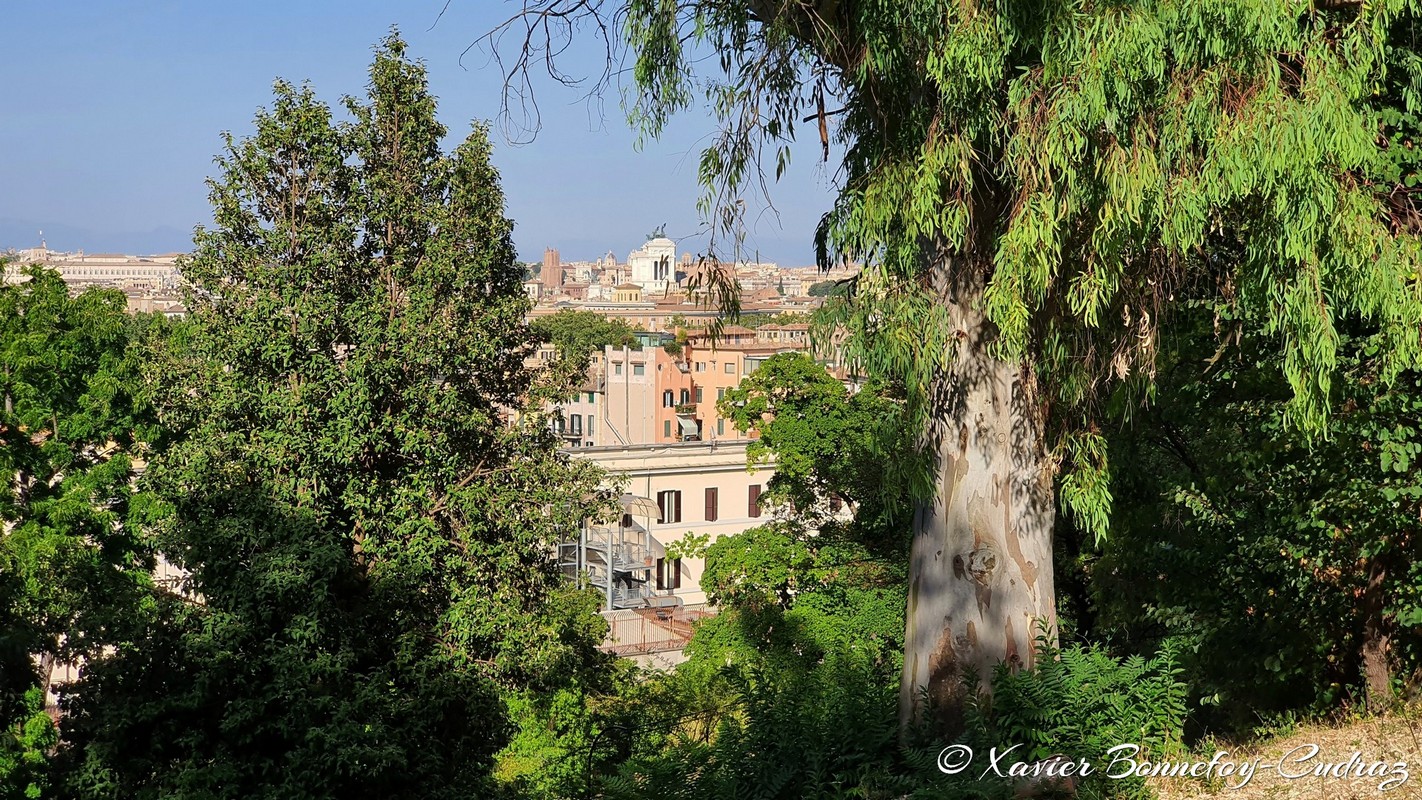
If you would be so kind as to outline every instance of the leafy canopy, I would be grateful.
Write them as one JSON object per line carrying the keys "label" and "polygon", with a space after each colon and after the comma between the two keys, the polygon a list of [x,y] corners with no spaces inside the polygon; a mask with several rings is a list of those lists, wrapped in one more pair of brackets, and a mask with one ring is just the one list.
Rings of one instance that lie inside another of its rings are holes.
{"label": "leafy canopy", "polygon": [[46,782],[48,754],[58,737],[44,707],[53,667],[100,653],[150,601],[151,554],[127,521],[143,503],[130,488],[136,463],[159,438],[140,365],[149,338],[162,335],[167,323],[160,315],[127,316],[121,291],[92,289],[72,297],[59,273],[36,266],[24,269],[22,283],[0,285],[0,797],[29,796]]}
{"label": "leafy canopy", "polygon": [[1255,336],[1218,344],[1208,307],[1183,315],[1165,337],[1162,380],[1167,390],[1157,406],[1137,420],[1132,432],[1112,437],[1113,460],[1125,466],[1114,479],[1115,491],[1126,500],[1113,523],[1113,537],[1092,569],[1104,635],[1125,640],[1169,635],[1185,643],[1181,657],[1208,716],[1238,727],[1258,722],[1258,714],[1334,706],[1360,687],[1368,628],[1391,641],[1389,658],[1397,675],[1410,675],[1422,661],[1422,568],[1414,559],[1422,501],[1422,378],[1413,370],[1389,386],[1378,380],[1379,343],[1370,332],[1353,327],[1342,332],[1330,440],[1311,444],[1284,422],[1290,389],[1278,375],[1277,354]]}
{"label": "leafy canopy", "polygon": [[366,99],[346,99],[350,121],[338,121],[309,88],[277,82],[273,106],[258,113],[251,137],[228,140],[210,188],[216,226],[196,234],[196,252],[184,263],[194,330],[161,411],[183,438],[151,463],[145,480],[171,513],[152,527],[161,553],[186,573],[182,594],[165,598],[135,641],[88,666],[67,720],[74,792],[87,796],[261,797],[471,797],[489,792],[494,755],[510,737],[504,693],[597,680],[605,659],[595,649],[606,631],[591,602],[566,590],[548,555],[552,542],[587,516],[598,477],[589,465],[568,461],[541,424],[505,424],[504,416],[556,388],[538,385],[524,363],[539,341],[523,320],[529,308],[485,128],[479,124],[448,154],[423,69],[393,34],[376,51]]}
{"label": "leafy canopy", "polygon": [[1041,0],[946,4],[899,0],[806,3],[799,0],[628,0],[624,3],[527,0],[524,9],[543,23],[572,25],[589,14],[625,15],[625,42],[634,52],[631,117],[645,135],[655,135],[702,93],[720,120],[720,133],[702,155],[703,211],[726,234],[740,228],[739,200],[785,163],[803,115],[816,122],[827,159],[832,141],[843,149],[836,201],[816,233],[822,267],[850,258],[864,265],[849,304],[836,305],[853,354],[872,374],[902,382],[916,416],[933,411],[930,388],[947,373],[955,330],[941,296],[945,281],[973,288],[965,299],[985,312],[997,354],[1033,366],[1041,401],[1063,434],[1057,454],[1088,473],[1066,501],[1098,533],[1104,529],[1104,446],[1095,430],[1108,400],[1147,398],[1152,387],[1158,327],[1181,286],[1203,284],[1238,299],[1252,325],[1283,350],[1281,368],[1292,390],[1289,423],[1320,430],[1338,350],[1337,319],[1356,314],[1376,321],[1385,340],[1384,380],[1418,358],[1417,238],[1398,233],[1385,203],[1391,173],[1377,146],[1380,115],[1368,101],[1386,77],[1386,43],[1392,26],[1418,10],[1410,0],[1319,7],[1301,0],[1151,0],[1117,3]]}
{"label": "leafy canopy", "polygon": [[893,478],[909,448],[902,401],[880,385],[869,385],[851,394],[847,387],[807,354],[797,353],[775,354],[718,402],[721,413],[742,432],[753,431],[759,435],[748,443],[747,460],[751,468],[774,460],[775,469],[768,490],[806,509],[838,497],[859,513],[864,504],[875,510],[902,511],[905,504]]}
{"label": "leafy canopy", "polygon": [[531,323],[533,330],[557,347],[561,355],[579,364],[586,364],[592,353],[608,346],[616,348],[637,346],[635,330],[623,320],[609,318],[597,313],[565,309],[552,315],[536,319]]}

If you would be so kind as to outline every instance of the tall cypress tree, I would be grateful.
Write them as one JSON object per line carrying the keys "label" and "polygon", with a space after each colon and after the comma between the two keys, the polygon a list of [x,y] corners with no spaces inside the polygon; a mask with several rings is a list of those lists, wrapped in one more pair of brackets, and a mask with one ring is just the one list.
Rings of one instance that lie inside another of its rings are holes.
{"label": "tall cypress tree", "polygon": [[173,376],[163,413],[183,439],[151,464],[145,479],[170,513],[152,529],[159,550],[187,574],[185,587],[160,601],[143,637],[92,665],[72,696],[66,728],[73,790],[95,797],[474,797],[487,788],[492,756],[508,738],[503,688],[546,686],[596,669],[600,621],[563,590],[549,554],[552,540],[578,523],[598,476],[558,454],[549,433],[533,424],[507,426],[504,413],[543,392],[523,363],[537,342],[523,320],[528,304],[485,128],[480,124],[449,154],[423,71],[394,34],[377,49],[365,100],[346,99],[351,121],[338,121],[310,89],[277,82],[273,107],[258,114],[253,136],[228,141],[210,190],[216,226],[196,233],[196,251],[183,265],[194,326],[187,367]]}

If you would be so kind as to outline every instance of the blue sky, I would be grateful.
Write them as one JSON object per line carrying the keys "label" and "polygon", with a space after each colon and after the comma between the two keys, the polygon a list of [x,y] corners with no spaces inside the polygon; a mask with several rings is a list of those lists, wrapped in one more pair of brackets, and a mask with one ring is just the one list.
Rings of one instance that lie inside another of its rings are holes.
{"label": "blue sky", "polygon": [[[454,0],[436,24],[444,0],[248,0],[216,4],[207,0],[3,0],[0,23],[5,49],[0,81],[0,248],[34,246],[41,228],[51,248],[148,253],[186,249],[193,226],[210,222],[204,179],[212,174],[221,131],[248,132],[254,111],[269,101],[272,79],[309,80],[323,98],[335,105],[342,95],[362,92],[371,49],[392,25],[398,25],[414,56],[426,62],[443,123],[461,135],[470,120],[495,118],[503,79],[484,51],[464,49],[518,7],[503,0]],[[680,117],[662,139],[637,152],[615,89],[599,107],[547,79],[536,85],[545,125],[533,143],[519,146],[497,139],[496,154],[521,255],[538,260],[545,246],[558,247],[566,260],[592,259],[612,249],[622,259],[658,224],[692,253],[706,246],[695,205],[697,156],[713,131],[713,121],[699,108]],[[771,191],[779,216],[752,213],[749,245],[765,259],[790,265],[811,264],[813,227],[831,202],[830,172],[818,162],[818,141],[798,142],[790,170]],[[574,74],[591,74],[600,67],[601,49],[574,48],[564,62]]]}

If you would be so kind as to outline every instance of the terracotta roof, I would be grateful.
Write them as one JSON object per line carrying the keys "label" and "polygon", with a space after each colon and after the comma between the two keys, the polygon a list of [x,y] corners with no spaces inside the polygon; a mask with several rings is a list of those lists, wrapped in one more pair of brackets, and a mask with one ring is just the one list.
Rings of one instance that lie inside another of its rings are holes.
{"label": "terracotta roof", "polygon": [[721,336],[736,335],[755,334],[755,330],[739,325],[731,325],[723,328],[720,332]]}

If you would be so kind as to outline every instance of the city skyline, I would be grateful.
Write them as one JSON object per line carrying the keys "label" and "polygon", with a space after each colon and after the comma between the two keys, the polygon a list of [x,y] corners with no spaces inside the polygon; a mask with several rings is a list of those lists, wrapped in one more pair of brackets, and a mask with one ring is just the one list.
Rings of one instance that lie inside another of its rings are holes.
{"label": "city skyline", "polygon": [[[13,110],[9,125],[0,126],[0,147],[12,156],[0,165],[0,182],[13,189],[0,199],[0,249],[38,247],[41,236],[55,249],[151,254],[186,250],[193,226],[210,222],[204,179],[211,174],[224,129],[240,137],[249,132],[254,111],[270,102],[272,80],[309,81],[322,99],[336,107],[343,95],[363,92],[368,51],[394,24],[409,42],[411,55],[425,61],[451,137],[462,136],[470,120],[496,118],[503,75],[479,47],[464,51],[511,11],[505,4],[453,2],[441,18],[442,0],[419,0],[399,6],[374,0],[339,4],[281,4],[264,0],[235,9],[146,0],[117,9],[88,0],[59,6],[24,6],[8,12],[8,79],[0,88],[0,107]],[[517,146],[498,136],[493,162],[500,169],[520,259],[538,262],[545,247],[558,248],[569,261],[595,258],[610,250],[620,254],[641,244],[647,230],[663,224],[682,250],[701,253],[708,243],[697,210],[696,165],[715,122],[698,108],[673,121],[665,135],[638,150],[613,86],[598,103],[583,101],[583,93],[546,79],[536,85],[543,127],[532,144]],[[751,203],[747,256],[794,266],[813,263],[812,231],[833,197],[815,142],[800,142],[787,177],[771,189],[780,220]],[[585,48],[576,62],[589,76],[600,70],[602,53]]]}

